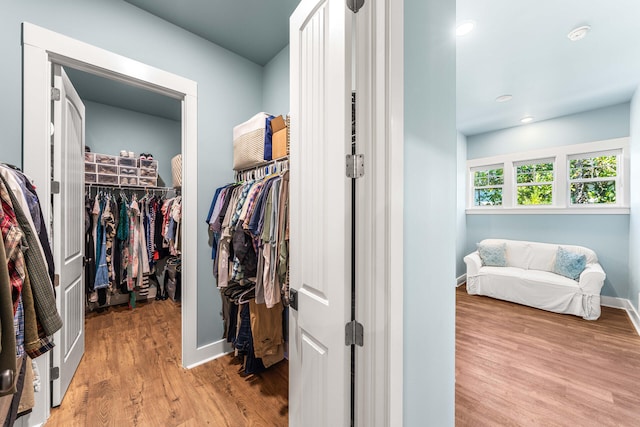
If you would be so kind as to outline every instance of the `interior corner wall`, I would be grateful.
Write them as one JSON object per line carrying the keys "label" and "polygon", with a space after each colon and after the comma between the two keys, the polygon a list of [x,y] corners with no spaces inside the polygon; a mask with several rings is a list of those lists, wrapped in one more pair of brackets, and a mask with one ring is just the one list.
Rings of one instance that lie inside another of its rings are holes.
{"label": "interior corner wall", "polygon": [[151,153],[158,164],[159,186],[172,186],[171,159],[181,152],[181,122],[89,101],[83,101],[85,108],[85,144],[90,147],[92,152],[114,155],[119,155],[120,150],[133,151],[138,156],[142,153]]}
{"label": "interior corner wall", "polygon": [[456,0],[404,0],[404,223],[404,343],[403,408],[404,424],[408,426],[428,425],[453,427],[455,419],[455,315],[456,193],[457,158],[455,41],[453,33],[456,17]]}
{"label": "interior corner wall", "polygon": [[467,254],[466,235],[467,232],[466,227],[466,173],[467,141],[466,136],[458,131],[457,136],[457,204],[456,219],[457,223],[456,238],[456,277],[460,277],[466,273],[466,266],[462,258]]}
{"label": "interior corner wall", "polygon": [[[503,238],[585,246],[595,251],[607,276],[601,295],[624,298],[629,298],[629,215],[592,214],[586,215],[562,214],[558,215],[540,214],[489,215],[469,214],[467,218],[467,253],[475,250],[476,243],[486,238]],[[616,105],[522,126],[467,137],[467,159],[480,158],[502,154],[623,137],[630,136],[630,103]]]}
{"label": "interior corner wall", "polygon": [[640,193],[635,185],[638,185],[640,177],[640,85],[636,90],[631,102],[630,121],[630,167],[631,197],[630,203],[631,211],[629,221],[629,290],[628,297],[636,309],[640,311],[640,264],[636,261],[640,259]]}
{"label": "interior corner wall", "polygon": [[197,214],[199,219],[197,249],[198,257],[197,285],[198,317],[197,343],[201,346],[220,340],[222,336],[221,302],[212,273],[211,254],[205,220],[211,200],[216,188],[232,180],[232,127],[246,120],[262,109],[262,67],[123,1],[107,0],[82,1],[60,0],[53,2],[45,0],[8,0],[3,2],[0,18],[0,55],[3,59],[0,75],[4,84],[4,95],[0,107],[0,126],[3,130],[1,161],[22,165],[22,136],[21,131],[22,77],[21,23],[25,21],[195,81],[198,85],[198,187]]}
{"label": "interior corner wall", "polygon": [[290,105],[290,98],[289,100],[290,91],[289,87],[290,77],[289,58],[290,60],[289,45],[287,45],[274,57],[264,66],[263,73],[262,111],[272,114],[285,116],[289,113]]}

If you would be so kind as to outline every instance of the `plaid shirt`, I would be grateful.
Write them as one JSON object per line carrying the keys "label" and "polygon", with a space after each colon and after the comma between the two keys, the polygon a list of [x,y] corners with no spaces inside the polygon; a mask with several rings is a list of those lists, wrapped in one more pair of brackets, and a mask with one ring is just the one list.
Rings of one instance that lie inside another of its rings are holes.
{"label": "plaid shirt", "polygon": [[12,292],[12,299],[14,316],[18,307],[18,303],[26,273],[25,268],[24,256],[22,250],[22,244],[23,234],[18,224],[6,186],[0,180],[0,196],[1,200],[0,211],[0,227],[4,241],[8,268]]}

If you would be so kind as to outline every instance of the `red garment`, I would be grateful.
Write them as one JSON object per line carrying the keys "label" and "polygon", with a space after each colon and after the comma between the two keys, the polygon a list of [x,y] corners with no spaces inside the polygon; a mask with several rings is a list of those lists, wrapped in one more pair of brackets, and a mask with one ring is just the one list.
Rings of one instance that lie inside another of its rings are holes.
{"label": "red garment", "polygon": [[0,213],[0,228],[2,232],[2,237],[4,242],[12,294],[13,311],[14,315],[17,309],[19,298],[21,294],[23,285],[26,275],[24,257],[21,244],[23,236],[23,233],[18,224],[12,204],[4,184],[0,180],[0,196],[1,200]]}

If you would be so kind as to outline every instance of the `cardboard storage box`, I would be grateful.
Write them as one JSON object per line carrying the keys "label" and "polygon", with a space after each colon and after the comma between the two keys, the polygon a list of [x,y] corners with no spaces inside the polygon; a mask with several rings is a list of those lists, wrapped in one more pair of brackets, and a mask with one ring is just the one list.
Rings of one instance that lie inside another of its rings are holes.
{"label": "cardboard storage box", "polygon": [[284,120],[282,116],[279,116],[271,120],[272,134],[272,158],[273,160],[285,157],[287,156],[287,128]]}

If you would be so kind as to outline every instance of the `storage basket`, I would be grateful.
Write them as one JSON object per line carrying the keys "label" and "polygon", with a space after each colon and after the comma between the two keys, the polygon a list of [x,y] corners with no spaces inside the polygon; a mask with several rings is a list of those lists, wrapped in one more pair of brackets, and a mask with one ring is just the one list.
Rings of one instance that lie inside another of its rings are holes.
{"label": "storage basket", "polygon": [[241,170],[254,167],[265,163],[264,157],[265,129],[266,120],[270,115],[263,112],[257,114],[247,121],[234,127],[233,132],[233,170]]}
{"label": "storage basket", "polygon": [[177,188],[181,187],[182,181],[182,156],[183,155],[179,154],[173,157],[171,161],[172,174],[173,188]]}

